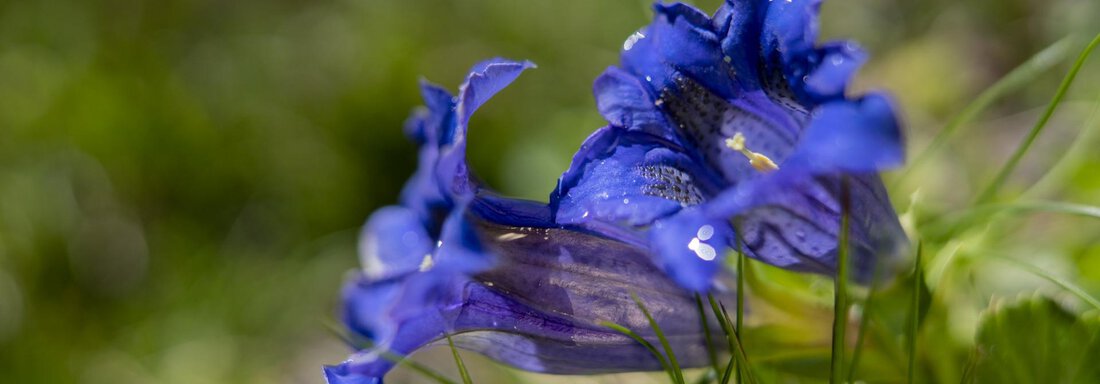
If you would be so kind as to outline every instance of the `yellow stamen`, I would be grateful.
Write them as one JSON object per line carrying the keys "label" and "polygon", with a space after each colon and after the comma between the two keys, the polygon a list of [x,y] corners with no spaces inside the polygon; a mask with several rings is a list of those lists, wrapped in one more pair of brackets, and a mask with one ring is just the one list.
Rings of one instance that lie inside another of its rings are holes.
{"label": "yellow stamen", "polygon": [[745,147],[745,137],[741,132],[737,132],[732,138],[727,138],[725,141],[726,146],[731,149],[742,153],[748,159],[750,164],[758,171],[764,173],[780,169],[770,158],[765,155],[749,150]]}

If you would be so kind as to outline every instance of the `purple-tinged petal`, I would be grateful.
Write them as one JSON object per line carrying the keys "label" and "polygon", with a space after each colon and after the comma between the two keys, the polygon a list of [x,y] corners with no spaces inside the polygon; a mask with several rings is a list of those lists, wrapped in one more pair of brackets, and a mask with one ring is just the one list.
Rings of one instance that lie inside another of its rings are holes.
{"label": "purple-tinged petal", "polygon": [[709,217],[720,218],[735,217],[735,226],[749,256],[786,269],[834,275],[842,209],[841,200],[841,178],[848,178],[851,217],[850,236],[851,257],[855,277],[860,281],[867,281],[879,261],[883,260],[894,265],[909,245],[878,176],[874,173],[838,175],[813,175],[792,168],[725,192],[701,208]]}
{"label": "purple-tinged petal", "polygon": [[500,196],[490,191],[482,190],[469,204],[469,210],[476,216],[488,221],[500,224],[521,227],[543,227],[554,226],[553,213],[549,206],[545,203],[515,199]]}
{"label": "purple-tinged petal", "polygon": [[[382,348],[394,354],[406,356],[438,342],[449,333],[459,347],[485,354],[501,362],[531,371],[566,374],[587,374],[660,369],[660,363],[633,340],[600,324],[605,321],[621,324],[656,342],[646,318],[635,305],[631,295],[636,294],[661,326],[684,367],[698,367],[708,363],[704,336],[692,294],[681,288],[651,262],[645,250],[593,235],[559,228],[514,227],[479,221],[473,223],[485,249],[497,255],[498,262],[492,268],[446,286],[446,300],[413,316],[394,317],[392,337],[381,339],[375,347],[363,350],[341,365],[325,369],[333,380],[364,380],[381,377],[395,365],[381,356]],[[364,300],[356,295],[376,293],[377,287],[354,284],[344,302],[348,324],[361,324],[363,317],[377,316],[371,312],[353,309]],[[715,291],[720,300],[731,300],[729,289]],[[403,295],[394,307],[421,304],[404,302],[410,298]],[[717,323],[709,322],[713,332],[718,332]],[[371,334],[353,327],[358,335]]]}

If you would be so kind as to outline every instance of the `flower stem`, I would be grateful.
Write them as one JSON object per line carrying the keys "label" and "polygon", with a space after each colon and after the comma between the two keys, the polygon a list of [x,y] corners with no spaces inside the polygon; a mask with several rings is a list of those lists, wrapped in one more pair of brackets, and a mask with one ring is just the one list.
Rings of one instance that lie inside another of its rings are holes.
{"label": "flower stem", "polygon": [[848,309],[847,291],[848,287],[848,254],[850,210],[851,201],[850,196],[849,181],[847,176],[841,176],[841,197],[842,211],[837,260],[837,274],[834,288],[834,316],[832,340],[832,350],[830,383],[835,384],[843,382],[844,374],[845,336],[848,319],[847,315]]}

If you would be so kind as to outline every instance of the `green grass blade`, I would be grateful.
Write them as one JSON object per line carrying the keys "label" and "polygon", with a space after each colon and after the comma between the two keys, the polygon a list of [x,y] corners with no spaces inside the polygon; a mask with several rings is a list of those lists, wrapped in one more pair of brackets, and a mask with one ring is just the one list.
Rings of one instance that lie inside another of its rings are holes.
{"label": "green grass blade", "polygon": [[445,334],[446,339],[455,361],[461,377],[464,384],[473,384],[469,374],[467,369],[455,346],[451,337],[449,334]]}
{"label": "green grass blade", "polygon": [[671,346],[660,327],[638,296],[632,292],[631,295],[638,307],[643,313],[647,319],[651,327],[661,344],[667,356],[670,369],[675,375],[676,382],[683,384],[684,380],[682,375],[682,371],[675,356],[675,354]]}
{"label": "green grass blade", "polygon": [[703,306],[701,295],[697,293],[695,297],[697,309],[699,314],[702,328],[703,328],[708,356],[709,361],[716,375],[720,370],[718,363],[717,356],[707,318],[708,317]]}
{"label": "green grass blade", "polygon": [[599,323],[600,325],[614,330],[633,339],[647,349],[659,362],[670,378],[673,383],[677,383],[676,376],[670,366],[664,355],[658,351],[654,345],[630,329],[614,323],[605,321]]}
{"label": "green grass blade", "polygon": [[733,369],[737,364],[738,356],[737,354],[731,353],[730,360],[728,361],[720,383],[723,384],[728,384],[730,381],[732,375]]}
{"label": "green grass blade", "polygon": [[713,313],[717,319],[722,329],[726,336],[728,349],[732,355],[736,349],[736,344],[732,335],[734,335],[734,331],[731,324],[721,315],[722,311],[720,305],[714,297],[713,294],[708,294],[708,300]]}
{"label": "green grass blade", "polygon": [[727,384],[729,381],[733,366],[738,364],[738,355],[736,352],[736,343],[734,337],[734,331],[731,324],[721,314],[722,309],[712,294],[708,294],[708,300],[712,310],[723,331],[726,336],[728,350],[731,355],[731,359],[725,370],[721,384]]}
{"label": "green grass blade", "polygon": [[[746,382],[754,384],[756,383],[756,379],[752,373],[750,364],[739,335],[739,331],[736,330],[731,336],[736,346],[736,350],[734,353],[738,358],[738,383]],[[726,323],[730,325],[731,321],[729,315],[724,306],[719,303]]]}
{"label": "green grass blade", "polygon": [[1072,203],[1044,201],[1029,201],[997,204],[989,204],[973,207],[950,217],[943,217],[935,219],[928,223],[922,225],[922,231],[934,237],[957,233],[976,224],[987,222],[990,216],[1000,214],[1009,214],[1016,215],[1036,213],[1056,213],[1095,219],[1100,219],[1100,207]]}
{"label": "green grass blade", "polygon": [[737,237],[736,243],[737,259],[737,292],[736,315],[736,324],[735,329],[739,332],[743,329],[744,307],[745,301],[744,296],[745,280],[744,276],[745,270],[745,258],[742,247],[743,247],[741,238]]}
{"label": "green grass blade", "polygon": [[[440,384],[456,384],[455,382],[447,378],[441,374],[406,357],[389,351],[380,351],[379,355],[384,359],[393,363],[397,366],[405,366],[422,375]],[[326,321],[323,323],[326,329],[342,340],[347,344],[359,349],[366,349],[371,347],[369,340],[355,340],[350,336],[346,334],[337,326]]]}
{"label": "green grass blade", "polygon": [[733,329],[733,324],[724,306],[716,300],[712,294],[708,294],[708,300],[714,313],[727,337],[728,347],[732,356],[723,376],[722,384],[728,384],[734,364],[738,366],[738,373],[741,377],[746,378],[748,382],[755,383],[756,381],[748,361],[748,357],[745,352],[737,331]]}
{"label": "green grass blade", "polygon": [[1097,138],[1100,134],[1100,92],[1098,94],[1088,118],[1082,123],[1081,128],[1073,139],[1068,149],[1059,153],[1058,157],[1036,182],[1021,195],[1025,197],[1049,194],[1059,186],[1066,186],[1075,169],[1094,153],[1094,149],[1097,145]]}
{"label": "green grass blade", "polygon": [[996,101],[1002,97],[1030,83],[1041,74],[1063,60],[1069,54],[1072,38],[1064,38],[1045,48],[1011,71],[982,92],[956,115],[948,121],[927,147],[914,157],[906,168],[895,181],[895,185],[899,183],[925,162],[954,136],[959,129],[974,119]]}
{"label": "green grass blade", "polygon": [[[737,287],[736,318],[735,328],[738,339],[743,329],[744,307],[744,294],[745,280],[744,275],[745,257],[743,251],[741,238],[737,237],[736,243],[737,251]],[[742,383],[745,379],[741,373],[743,371],[738,369],[738,383]]]}
{"label": "green grass blade", "polygon": [[1083,301],[1096,309],[1100,310],[1100,301],[1088,294],[1086,291],[1072,283],[1064,280],[1042,269],[1021,261],[1001,256],[987,256],[992,259],[1013,265],[1051,282],[1074,294]]}
{"label": "green grass blade", "polygon": [[1064,78],[1043,114],[1033,127],[1024,140],[1013,153],[1008,161],[998,172],[992,181],[978,196],[975,200],[977,204],[983,204],[994,198],[1008,177],[1014,170],[1022,158],[1028,151],[1036,139],[1043,130],[1057,108],[1061,103],[1068,89],[1075,79],[1077,74],[1090,54],[1100,42],[1100,33],[1093,39],[1079,55],[1068,74]]}
{"label": "green grass blade", "polygon": [[871,319],[873,300],[878,287],[881,270],[880,265],[876,265],[867,297],[864,303],[859,327],[857,331],[857,336],[853,352],[851,364],[848,370],[847,382],[854,383],[855,374],[861,358],[867,329]]}
{"label": "green grass blade", "polygon": [[920,313],[919,313],[922,272],[922,267],[921,263],[923,250],[923,244],[918,241],[917,252],[914,265],[913,278],[914,283],[912,297],[910,305],[909,324],[906,335],[908,350],[908,383],[914,383],[916,372],[915,368],[917,347],[917,336],[920,324]]}
{"label": "green grass blade", "polygon": [[830,383],[835,384],[843,382],[844,374],[844,363],[848,305],[847,301],[848,279],[848,252],[850,217],[850,185],[847,177],[842,177],[841,184],[841,202],[842,206],[841,225],[838,248],[837,267],[837,275],[835,279],[834,300],[834,314],[832,336],[832,352],[830,372]]}

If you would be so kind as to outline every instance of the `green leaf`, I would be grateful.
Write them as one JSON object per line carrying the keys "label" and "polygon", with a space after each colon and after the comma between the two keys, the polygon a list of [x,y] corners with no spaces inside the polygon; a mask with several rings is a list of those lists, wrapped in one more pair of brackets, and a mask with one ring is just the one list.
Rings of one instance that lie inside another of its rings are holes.
{"label": "green leaf", "polygon": [[1008,304],[1000,300],[994,301],[980,323],[976,340],[977,356],[973,374],[976,382],[987,383],[1100,383],[1100,348],[1100,319],[1095,316],[1079,316],[1066,310],[1048,298],[1037,295]]}

